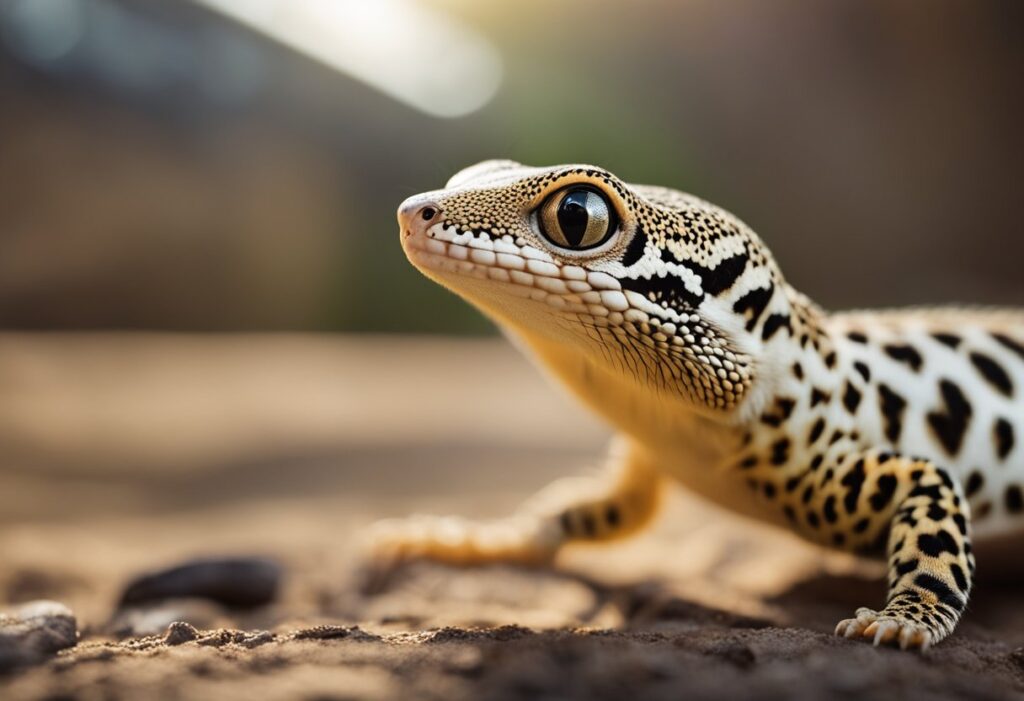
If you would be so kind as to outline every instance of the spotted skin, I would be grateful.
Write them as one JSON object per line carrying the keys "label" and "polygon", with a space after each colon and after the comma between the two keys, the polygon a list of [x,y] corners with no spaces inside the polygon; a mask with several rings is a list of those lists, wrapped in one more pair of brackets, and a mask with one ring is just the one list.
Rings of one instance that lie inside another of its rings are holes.
{"label": "spotted skin", "polygon": [[[793,530],[815,544],[889,560],[889,597],[880,610],[861,608],[837,626],[837,634],[923,649],[949,636],[966,607],[975,568],[971,541],[1024,533],[1024,455],[1017,436],[1024,428],[1024,312],[1013,310],[926,309],[828,314],[788,284],[766,246],[744,222],[708,202],[665,188],[627,184],[601,168],[583,165],[531,168],[509,161],[488,161],[459,172],[444,189],[409,198],[399,209],[402,247],[417,269],[475,305],[619,433],[606,477],[556,483],[512,517],[491,523],[425,518],[385,523],[372,532],[371,555],[383,567],[418,557],[465,565],[496,561],[549,564],[566,543],[604,541],[637,532],[655,513],[666,477],[732,510]],[[582,214],[558,203],[580,187],[601,197],[573,197],[597,208]],[[577,227],[553,237],[548,228]]]}

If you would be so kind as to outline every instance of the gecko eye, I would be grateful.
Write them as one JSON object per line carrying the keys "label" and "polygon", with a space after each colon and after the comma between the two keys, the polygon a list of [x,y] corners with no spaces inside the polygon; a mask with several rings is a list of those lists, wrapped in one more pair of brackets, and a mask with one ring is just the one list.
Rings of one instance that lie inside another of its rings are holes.
{"label": "gecko eye", "polygon": [[540,210],[539,223],[542,234],[552,243],[559,247],[578,251],[597,247],[607,241],[615,230],[617,223],[614,211],[603,194],[589,187],[572,187],[554,193],[543,204]]}

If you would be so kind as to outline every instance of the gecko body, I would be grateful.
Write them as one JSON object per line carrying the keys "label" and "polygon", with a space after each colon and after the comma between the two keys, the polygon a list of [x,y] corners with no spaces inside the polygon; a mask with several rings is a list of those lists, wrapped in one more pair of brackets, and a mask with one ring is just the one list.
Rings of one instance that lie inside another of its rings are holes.
{"label": "gecko body", "polygon": [[484,524],[452,518],[422,518],[382,523],[375,532],[376,553],[391,562],[420,557],[459,564],[495,562],[545,563],[567,542],[615,539],[641,530],[655,511],[668,478],[729,509],[784,527],[819,545],[887,559],[889,594],[881,609],[862,608],[837,625],[837,634],[924,648],[950,634],[967,605],[975,566],[972,541],[1024,534],[1024,451],[1018,443],[1024,422],[1024,311],[947,308],[828,314],[788,284],[764,242],[737,217],[701,199],[667,188],[626,184],[604,169],[582,164],[533,169],[510,161],[487,161],[457,173],[443,189],[409,198],[398,211],[404,253],[421,272],[478,307],[555,378],[618,431],[605,476],[559,481],[508,518]]}

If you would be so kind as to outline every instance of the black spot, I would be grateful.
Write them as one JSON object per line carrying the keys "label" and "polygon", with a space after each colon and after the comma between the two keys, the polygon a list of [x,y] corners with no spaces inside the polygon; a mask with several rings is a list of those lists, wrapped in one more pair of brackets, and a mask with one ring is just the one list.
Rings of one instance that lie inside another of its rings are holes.
{"label": "black spot", "polygon": [[922,366],[923,360],[919,352],[911,346],[903,344],[891,344],[884,346],[885,352],[892,358],[897,361],[908,364],[915,372],[920,370]]}
{"label": "black spot", "polygon": [[914,584],[930,592],[936,596],[940,602],[950,607],[959,612],[964,608],[965,602],[951,589],[943,582],[939,579],[931,575],[924,573],[919,573],[914,580]]}
{"label": "black spot", "polygon": [[[937,535],[923,533],[918,536],[917,543],[917,548],[930,557],[938,557],[944,552],[950,552],[953,554],[959,554],[959,548],[954,546],[953,550],[947,549],[947,542],[942,538]],[[945,531],[940,531],[940,533],[945,533]]]}
{"label": "black spot", "polygon": [[938,522],[944,520],[948,515],[947,510],[935,502],[931,502],[928,506],[926,514],[929,519]]}
{"label": "black spot", "polygon": [[843,403],[846,408],[851,414],[855,414],[862,397],[861,392],[854,387],[849,381],[847,381],[842,398]]}
{"label": "black spot", "polygon": [[838,518],[838,515],[835,508],[836,502],[835,496],[831,495],[827,497],[823,506],[823,515],[826,521],[831,524],[836,522]]}
{"label": "black spot", "polygon": [[802,476],[795,476],[788,479],[785,484],[785,490],[788,492],[792,492],[796,490],[802,480]]}
{"label": "black spot", "polygon": [[794,376],[799,380],[804,380],[804,372],[802,366],[799,362],[795,362],[792,367],[792,371]]}
{"label": "black spot", "polygon": [[929,485],[927,486],[919,484],[909,493],[908,497],[919,497],[923,496],[935,500],[940,500],[943,494],[942,489],[939,485]]}
{"label": "black spot", "polygon": [[855,361],[854,366],[855,370],[861,375],[865,382],[870,382],[871,376],[870,370],[864,362],[860,361]]}
{"label": "black spot", "polygon": [[795,400],[787,397],[779,397],[776,401],[775,405],[780,415],[785,419],[789,418],[795,406]]}
{"label": "black spot", "polygon": [[960,549],[957,540],[947,531],[941,528],[936,535],[942,541],[944,549],[948,552],[954,555],[959,555]]}
{"label": "black spot", "polygon": [[833,351],[827,354],[824,358],[824,361],[828,369],[834,369],[836,364],[836,353]]}
{"label": "black spot", "polygon": [[879,476],[876,486],[877,490],[869,499],[871,505],[874,511],[878,512],[883,510],[891,501],[896,489],[898,483],[896,477],[890,474]]}
{"label": "black spot", "polygon": [[749,291],[736,301],[733,307],[734,313],[746,315],[749,311],[750,313],[747,317],[746,330],[749,331],[753,330],[770,301],[774,293],[774,285],[770,284],[768,288],[760,288]]}
{"label": "black spot", "polygon": [[916,603],[921,603],[922,599],[919,593],[915,591],[906,591],[901,593],[901,597],[909,602]]}
{"label": "black spot", "polygon": [[637,226],[634,235],[623,254],[621,264],[626,267],[630,267],[642,258],[648,239],[648,238],[642,227]]}
{"label": "black spot", "polygon": [[861,458],[854,465],[843,477],[841,481],[842,485],[847,487],[847,492],[844,498],[844,505],[848,513],[852,515],[855,511],[866,475],[864,467],[864,462]]}
{"label": "black spot", "polygon": [[[953,520],[956,524],[961,535],[965,537],[967,536],[967,521],[963,514],[957,513],[952,516]],[[965,552],[970,553],[970,544],[965,542]]]}
{"label": "black spot", "polygon": [[766,318],[762,331],[762,339],[766,341],[770,340],[781,328],[785,328],[792,333],[790,319],[789,315],[779,314],[772,314]]}
{"label": "black spot", "polygon": [[971,352],[970,359],[974,366],[989,383],[1005,396],[1010,397],[1013,393],[1013,384],[1005,369],[989,356],[978,352]]}
{"label": "black spot", "polygon": [[825,418],[819,417],[812,427],[808,436],[808,446],[813,445],[821,436],[825,428]]}
{"label": "black spot", "polygon": [[776,494],[776,488],[774,484],[770,482],[765,482],[763,486],[763,491],[764,495],[768,498],[773,498]]}
{"label": "black spot", "polygon": [[1004,500],[1007,510],[1012,513],[1020,513],[1024,508],[1024,493],[1019,485],[1011,485],[1005,490]]}
{"label": "black spot", "polygon": [[789,397],[779,397],[775,400],[775,404],[772,410],[761,415],[761,422],[770,426],[781,426],[784,421],[790,417],[797,402]]}
{"label": "black spot", "polygon": [[621,515],[617,506],[613,505],[608,505],[605,510],[605,521],[609,527],[614,528],[618,526],[621,522]]}
{"label": "black spot", "polygon": [[813,511],[809,511],[807,514],[807,521],[809,525],[813,528],[818,528],[820,524],[820,519],[818,515]]}
{"label": "black spot", "polygon": [[1001,334],[993,334],[993,338],[999,343],[1015,353],[1023,359],[1024,359],[1024,345],[1005,335]]}
{"label": "black spot", "polygon": [[689,259],[682,259],[681,264],[700,276],[702,281],[702,288],[706,294],[717,296],[730,289],[745,270],[749,259],[746,253],[740,253],[730,258],[722,260],[715,268],[707,268]]}
{"label": "black spot", "polygon": [[952,349],[957,349],[962,339],[958,336],[953,334],[940,332],[932,334],[932,335],[935,340]]}
{"label": "black spot", "polygon": [[814,387],[811,393],[810,405],[812,408],[816,406],[820,403],[828,403],[831,399],[831,394]]}
{"label": "black spot", "polygon": [[884,432],[887,438],[895,445],[901,437],[903,416],[907,403],[903,397],[892,390],[886,384],[879,384],[878,388],[880,409],[885,420]]}
{"label": "black spot", "polygon": [[563,532],[568,535],[572,535],[574,529],[572,519],[572,515],[570,511],[565,511],[560,514],[559,521]]}
{"label": "black spot", "polygon": [[936,469],[936,474],[940,479],[945,487],[950,490],[954,490],[955,488],[954,482],[946,470],[942,469]]}
{"label": "black spot", "polygon": [[790,444],[790,440],[787,438],[781,438],[774,443],[772,447],[771,461],[773,465],[780,466],[786,463],[789,454]]}
{"label": "black spot", "polygon": [[971,406],[958,386],[951,381],[943,379],[940,383],[940,390],[945,406],[943,412],[936,411],[930,412],[927,416],[928,423],[936,435],[946,452],[952,457],[956,456],[961,446],[969,424],[973,411]]}
{"label": "black spot", "polygon": [[844,545],[845,541],[845,534],[837,532],[832,535],[833,542],[836,546],[840,546]]}
{"label": "black spot", "polygon": [[994,425],[993,430],[996,443],[997,453],[1000,460],[1004,460],[1013,449],[1015,441],[1015,436],[1013,428],[1009,421],[1003,418],[999,418]]}
{"label": "black spot", "polygon": [[974,471],[969,475],[965,485],[965,493],[968,498],[978,493],[984,487],[984,477],[980,472]]}
{"label": "black spot", "polygon": [[801,499],[803,504],[808,504],[811,500],[813,496],[813,485],[808,485],[802,494],[802,498]]}
{"label": "black spot", "polygon": [[868,528],[870,524],[870,520],[866,517],[859,520],[854,524],[853,529],[854,533],[860,534],[864,533]]}
{"label": "black spot", "polygon": [[679,309],[696,309],[703,300],[703,296],[694,294],[677,278],[673,276],[655,276],[649,279],[624,277],[620,282],[623,289],[631,290],[645,297],[649,297],[653,294],[660,303]]}
{"label": "black spot", "polygon": [[739,464],[739,468],[744,470],[753,468],[758,464],[758,460],[757,456],[751,455],[744,458]]}
{"label": "black spot", "polygon": [[833,445],[846,435],[843,431],[837,429],[833,433],[830,438],[829,443],[831,445]]}
{"label": "black spot", "polygon": [[860,332],[856,331],[852,331],[847,334],[847,336],[850,340],[856,343],[862,344],[866,344],[868,340],[867,336]]}
{"label": "black spot", "polygon": [[961,567],[958,564],[954,563],[950,565],[950,570],[954,578],[956,585],[960,590],[962,592],[966,592],[969,588],[967,580]]}
{"label": "black spot", "polygon": [[915,570],[918,567],[919,561],[917,558],[901,562],[896,567],[896,573],[900,576],[905,575]]}

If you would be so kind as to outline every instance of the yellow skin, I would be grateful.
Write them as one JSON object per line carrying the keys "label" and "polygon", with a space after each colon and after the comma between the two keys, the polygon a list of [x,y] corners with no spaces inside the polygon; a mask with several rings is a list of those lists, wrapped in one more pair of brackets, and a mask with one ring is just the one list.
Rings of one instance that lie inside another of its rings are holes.
{"label": "yellow skin", "polygon": [[1014,389],[1024,384],[1024,316],[1019,312],[964,312],[956,310],[828,316],[786,283],[765,244],[735,216],[697,198],[664,188],[626,184],[598,167],[576,165],[534,169],[508,161],[487,161],[455,174],[444,189],[410,198],[398,209],[402,247],[414,266],[482,311],[618,432],[606,477],[555,482],[510,518],[484,524],[453,518],[421,518],[380,523],[373,531],[373,556],[380,567],[415,558],[465,565],[494,562],[548,564],[563,545],[574,540],[601,541],[633,534],[651,519],[667,477],[727,508],[795,531],[821,545],[888,558],[890,595],[882,610],[863,608],[837,626],[837,634],[924,648],[950,634],[965,608],[973,574],[970,510],[961,482],[985,515],[978,534],[1004,534],[1021,528],[1018,505],[1024,462],[1014,442],[1022,407]]}

